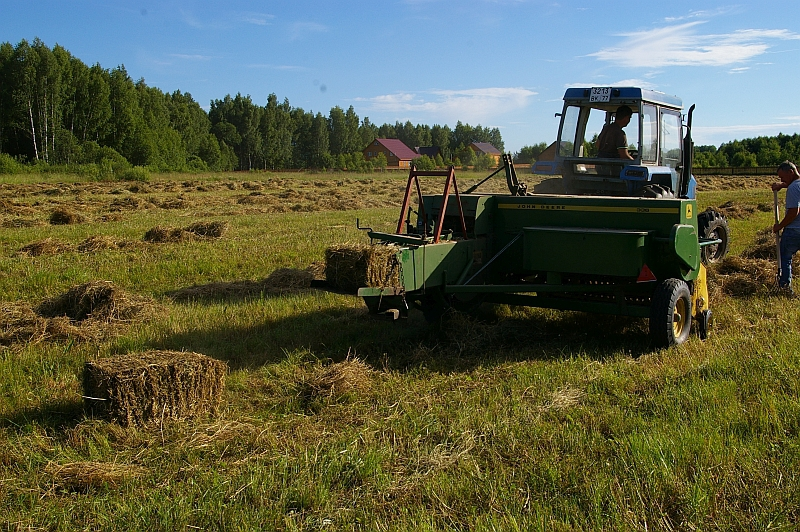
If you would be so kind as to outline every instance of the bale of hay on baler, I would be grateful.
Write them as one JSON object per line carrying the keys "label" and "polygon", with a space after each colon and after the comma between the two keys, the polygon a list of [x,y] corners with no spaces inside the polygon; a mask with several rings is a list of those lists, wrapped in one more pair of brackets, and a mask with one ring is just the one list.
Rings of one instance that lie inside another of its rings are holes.
{"label": "bale of hay on baler", "polygon": [[361,287],[400,287],[399,266],[396,254],[400,248],[393,245],[378,245],[356,244],[351,243],[332,246],[327,249],[325,255],[325,269],[326,281],[334,288],[354,294]]}
{"label": "bale of hay on baler", "polygon": [[169,351],[148,351],[103,359],[85,364],[83,378],[85,406],[92,415],[108,419],[124,425],[145,425],[149,423],[188,418],[207,413],[215,414],[221,402],[227,366],[224,362],[197,353]]}

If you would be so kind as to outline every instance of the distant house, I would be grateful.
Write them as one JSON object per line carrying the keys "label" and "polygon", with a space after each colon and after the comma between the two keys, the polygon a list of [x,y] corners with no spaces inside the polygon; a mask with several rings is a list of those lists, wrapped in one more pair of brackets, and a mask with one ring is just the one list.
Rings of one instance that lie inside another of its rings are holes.
{"label": "distant house", "polygon": [[416,151],[420,156],[425,155],[431,158],[431,159],[435,159],[437,155],[441,154],[440,148],[437,146],[422,146],[420,147],[416,147]]}
{"label": "distant house", "polygon": [[414,158],[419,157],[419,154],[407,146],[401,141],[397,139],[376,139],[363,150],[364,159],[368,161],[374,159],[381,153],[385,155],[388,167],[406,168],[410,168],[411,162]]}
{"label": "distant house", "polygon": [[477,156],[483,155],[487,155],[491,156],[495,160],[495,164],[499,164],[500,159],[502,154],[499,150],[492,145],[488,143],[484,142],[474,142],[469,145],[469,148],[473,150]]}

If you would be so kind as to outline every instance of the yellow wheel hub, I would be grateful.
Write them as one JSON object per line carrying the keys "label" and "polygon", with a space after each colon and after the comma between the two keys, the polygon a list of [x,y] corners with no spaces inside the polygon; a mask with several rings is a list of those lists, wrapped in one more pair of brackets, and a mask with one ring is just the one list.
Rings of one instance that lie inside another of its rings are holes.
{"label": "yellow wheel hub", "polygon": [[673,333],[676,338],[680,338],[688,323],[689,315],[689,310],[684,298],[679,298],[677,301],[673,310]]}

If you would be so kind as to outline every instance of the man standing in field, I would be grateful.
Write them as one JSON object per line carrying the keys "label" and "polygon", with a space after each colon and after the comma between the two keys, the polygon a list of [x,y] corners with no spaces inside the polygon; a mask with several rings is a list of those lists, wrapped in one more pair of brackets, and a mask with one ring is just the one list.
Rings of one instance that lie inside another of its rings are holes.
{"label": "man standing in field", "polygon": [[773,232],[777,234],[782,230],[780,242],[780,267],[779,286],[790,294],[793,294],[791,287],[791,265],[793,256],[800,248],[800,218],[798,214],[800,210],[800,175],[795,164],[787,160],[780,164],[777,171],[780,182],[770,185],[774,192],[786,187],[786,204],[784,217],[780,222],[773,225]]}

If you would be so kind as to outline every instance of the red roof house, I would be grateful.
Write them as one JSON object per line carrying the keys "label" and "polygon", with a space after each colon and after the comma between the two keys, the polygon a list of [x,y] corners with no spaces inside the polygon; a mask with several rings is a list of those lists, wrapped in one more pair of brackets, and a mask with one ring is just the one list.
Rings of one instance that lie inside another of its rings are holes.
{"label": "red roof house", "polygon": [[499,150],[489,143],[483,142],[473,142],[468,147],[474,151],[476,155],[488,155],[494,158],[496,164],[498,164],[502,154]]}
{"label": "red roof house", "polygon": [[401,141],[397,139],[375,139],[362,151],[366,160],[371,160],[377,157],[380,153],[384,153],[386,158],[388,167],[410,168],[411,162],[414,158],[419,157],[419,154],[412,149],[408,147]]}

